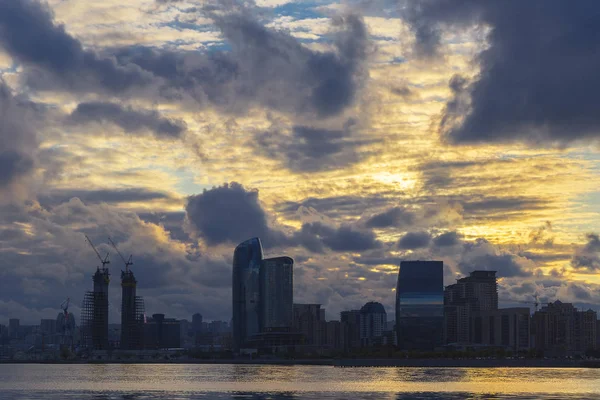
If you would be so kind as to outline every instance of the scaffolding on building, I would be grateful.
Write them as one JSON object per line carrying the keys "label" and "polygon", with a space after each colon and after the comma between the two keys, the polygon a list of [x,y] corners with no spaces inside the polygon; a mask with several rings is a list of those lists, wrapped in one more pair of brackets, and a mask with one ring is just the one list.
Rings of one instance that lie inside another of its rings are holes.
{"label": "scaffolding on building", "polygon": [[88,291],[85,295],[84,300],[82,305],[80,329],[82,346],[92,350],[107,350],[109,346],[108,339],[108,298],[106,292]]}

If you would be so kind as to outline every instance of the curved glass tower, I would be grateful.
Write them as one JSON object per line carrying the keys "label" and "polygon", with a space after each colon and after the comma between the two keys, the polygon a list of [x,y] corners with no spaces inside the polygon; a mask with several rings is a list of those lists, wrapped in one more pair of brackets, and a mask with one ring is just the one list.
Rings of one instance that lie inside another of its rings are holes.
{"label": "curved glass tower", "polygon": [[396,323],[398,346],[404,350],[433,350],[442,344],[444,299],[443,286],[443,261],[403,261],[400,266],[396,294]]}
{"label": "curved glass tower", "polygon": [[263,257],[262,245],[259,238],[252,238],[238,245],[234,251],[232,281],[233,303],[233,343],[234,351],[238,352],[248,338],[260,332],[260,268]]}

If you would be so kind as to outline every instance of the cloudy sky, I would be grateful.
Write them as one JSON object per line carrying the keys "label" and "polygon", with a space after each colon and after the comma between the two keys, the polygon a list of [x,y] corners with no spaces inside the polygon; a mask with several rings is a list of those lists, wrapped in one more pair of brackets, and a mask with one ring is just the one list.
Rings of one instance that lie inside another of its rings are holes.
{"label": "cloudy sky", "polygon": [[[198,311],[208,320],[231,318],[231,257],[237,242],[259,235],[268,256],[289,255],[295,259],[295,302],[323,303],[329,320],[368,301],[380,301],[393,314],[398,263],[405,259],[443,259],[446,285],[475,269],[498,270],[501,305],[516,305],[539,297],[595,308],[600,304],[600,158],[598,145],[600,137],[600,1],[532,0],[528,1],[426,0],[303,1],[277,0],[103,0],[0,0],[0,324],[15,316],[27,324],[56,316],[63,299],[70,296],[76,316],[98,262],[83,235],[88,234],[104,254],[110,235],[125,254],[133,254],[139,294],[145,297],[147,312],[188,319]],[[111,321],[119,321],[121,260],[112,253]]]}

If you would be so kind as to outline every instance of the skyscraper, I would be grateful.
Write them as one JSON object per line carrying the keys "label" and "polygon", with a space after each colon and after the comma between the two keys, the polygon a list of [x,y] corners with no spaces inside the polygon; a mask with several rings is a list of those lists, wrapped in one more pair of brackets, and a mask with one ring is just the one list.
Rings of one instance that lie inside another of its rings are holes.
{"label": "skyscraper", "polygon": [[261,308],[260,313],[261,319],[260,323],[261,331],[266,332],[289,332],[293,324],[293,259],[285,256],[276,258],[264,259],[260,269],[260,300]]}
{"label": "skyscraper", "polygon": [[108,350],[108,288],[110,280],[110,275],[107,267],[102,268],[98,268],[93,277],[94,288],[92,292],[87,292],[84,298],[81,317],[82,341],[85,346],[97,350]]}
{"label": "skyscraper", "polygon": [[443,326],[443,261],[403,261],[400,266],[396,294],[396,321],[398,345],[402,350],[432,350],[441,345]]}
{"label": "skyscraper", "polygon": [[121,315],[121,329],[120,348],[126,350],[135,350],[143,348],[143,341],[142,337],[143,333],[144,304],[142,298],[136,295],[136,291],[137,281],[132,271],[128,269],[125,271],[121,271],[122,300]]}
{"label": "skyscraper", "polygon": [[259,277],[263,254],[262,246],[259,238],[252,238],[238,245],[234,251],[232,280],[233,314],[233,346],[235,353],[239,351],[250,336],[260,333],[260,282]]}
{"label": "skyscraper", "polygon": [[[444,339],[445,344],[457,343],[464,344],[474,342],[481,343],[475,340],[474,336],[482,328],[473,326],[473,317],[475,313],[486,312],[490,312],[498,310],[498,299],[496,271],[480,271],[472,271],[469,276],[457,280],[457,283],[446,287],[444,293],[444,316],[445,320]],[[482,334],[478,333],[476,335],[480,338]]]}

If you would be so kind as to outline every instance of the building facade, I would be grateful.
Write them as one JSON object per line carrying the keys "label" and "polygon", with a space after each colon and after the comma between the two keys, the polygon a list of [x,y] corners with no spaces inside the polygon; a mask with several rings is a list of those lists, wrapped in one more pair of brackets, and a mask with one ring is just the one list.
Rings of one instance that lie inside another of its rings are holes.
{"label": "building facade", "polygon": [[456,284],[448,285],[444,291],[444,344],[468,344],[473,342],[472,333],[472,320],[475,313],[482,312],[494,311],[498,309],[498,299],[496,271],[472,271],[469,276],[457,280]]}
{"label": "building facade", "polygon": [[324,309],[321,309],[321,304],[293,304],[294,325],[293,330],[303,335],[305,345],[320,346],[326,343],[326,324],[324,316]]}
{"label": "building facade", "polygon": [[530,309],[527,307],[518,307],[516,308],[511,308],[492,310],[474,312],[472,316],[472,325],[471,340],[470,344],[478,345],[499,347],[516,352],[529,350],[530,346]]}
{"label": "building facade", "polygon": [[252,238],[238,245],[234,251],[232,281],[233,309],[233,348],[235,352],[239,352],[249,338],[254,335],[260,333],[260,268],[263,258],[263,252],[261,243],[259,238]]}
{"label": "building facade", "polygon": [[261,332],[290,332],[292,328],[293,324],[293,259],[289,257],[278,257],[263,260],[260,269],[260,313],[261,319],[260,324]]}
{"label": "building facade", "polygon": [[158,349],[181,348],[181,337],[180,324],[178,320],[171,318],[165,318],[165,314],[153,314],[151,318],[148,318],[146,323],[144,325],[144,332],[143,336],[144,344],[143,348],[150,349]]}
{"label": "building facade", "polygon": [[433,350],[441,345],[443,337],[444,309],[443,261],[403,261],[400,266],[396,294],[396,319],[397,339],[399,348],[403,350]]}
{"label": "building facade", "polygon": [[379,346],[384,344],[384,332],[386,331],[387,323],[387,315],[385,309],[381,303],[377,302],[368,302],[360,309],[360,339],[361,347],[366,347]]}

